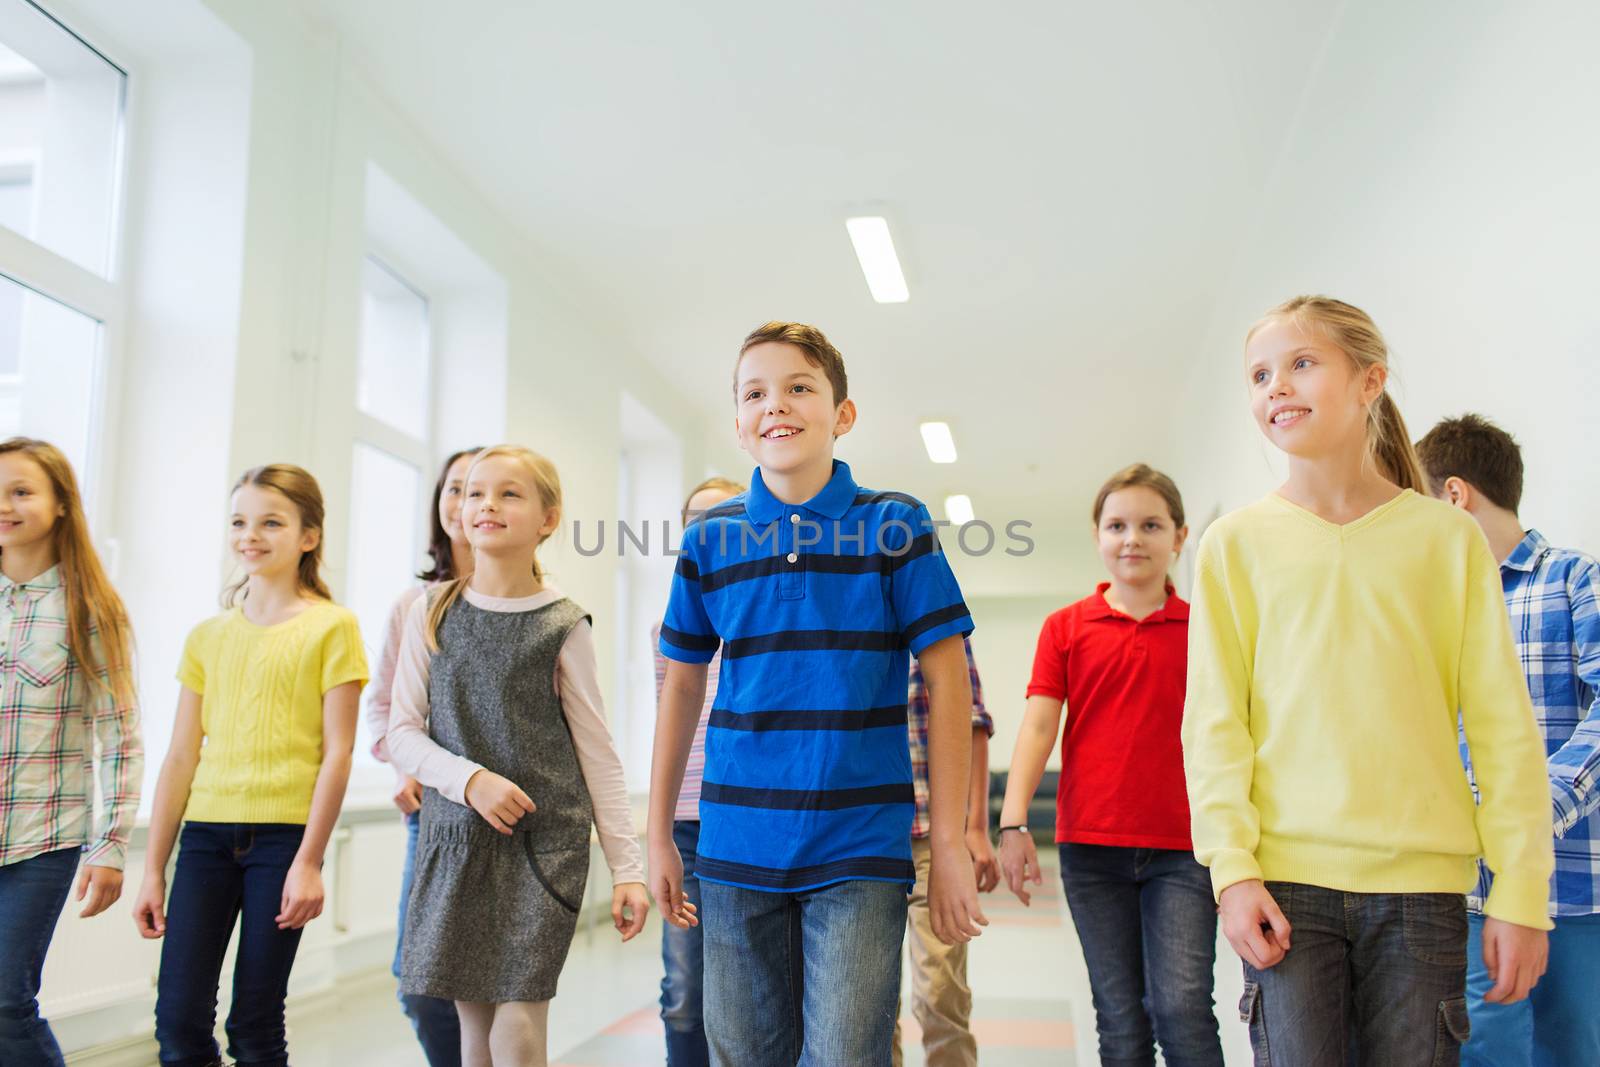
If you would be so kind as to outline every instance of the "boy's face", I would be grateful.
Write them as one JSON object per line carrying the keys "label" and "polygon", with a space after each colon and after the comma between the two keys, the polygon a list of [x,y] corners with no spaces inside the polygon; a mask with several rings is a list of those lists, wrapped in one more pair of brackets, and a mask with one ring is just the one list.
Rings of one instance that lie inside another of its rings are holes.
{"label": "boy's face", "polygon": [[809,362],[803,349],[789,343],[769,342],[750,347],[739,362],[736,396],[736,432],[741,448],[751,454],[761,470],[779,474],[793,473],[832,459],[834,439],[849,431],[855,420],[855,406],[850,399],[835,405],[830,384],[823,370]]}

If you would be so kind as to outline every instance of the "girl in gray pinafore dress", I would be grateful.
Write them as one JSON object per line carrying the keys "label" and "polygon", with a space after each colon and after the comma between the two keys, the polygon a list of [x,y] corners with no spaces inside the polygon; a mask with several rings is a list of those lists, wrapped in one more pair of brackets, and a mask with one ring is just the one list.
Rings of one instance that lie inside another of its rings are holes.
{"label": "girl in gray pinafore dress", "polygon": [[479,609],[462,596],[450,606],[438,630],[439,651],[431,657],[428,682],[430,736],[438,745],[520,785],[537,809],[519,820],[510,836],[497,832],[471,807],[451,802],[430,787],[424,791],[413,888],[407,907],[402,954],[401,992],[464,1001],[499,1003],[551,1000],[570,946],[587,879],[592,805],[553,679],[562,645],[587,613],[565,597],[531,611],[502,612]]}

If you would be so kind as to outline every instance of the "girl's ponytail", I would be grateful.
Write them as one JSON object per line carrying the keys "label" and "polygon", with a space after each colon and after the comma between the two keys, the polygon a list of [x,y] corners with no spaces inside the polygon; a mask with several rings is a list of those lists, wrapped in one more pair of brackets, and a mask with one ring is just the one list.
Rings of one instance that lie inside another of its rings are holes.
{"label": "girl's ponytail", "polygon": [[1369,450],[1379,471],[1394,484],[1426,495],[1428,490],[1418,457],[1403,418],[1393,399],[1386,390],[1378,396],[1369,409]]}
{"label": "girl's ponytail", "polygon": [[426,646],[429,652],[436,653],[440,651],[438,632],[445,616],[458,599],[470,580],[470,576],[452,579],[445,583],[434,593],[430,595],[426,621]]}

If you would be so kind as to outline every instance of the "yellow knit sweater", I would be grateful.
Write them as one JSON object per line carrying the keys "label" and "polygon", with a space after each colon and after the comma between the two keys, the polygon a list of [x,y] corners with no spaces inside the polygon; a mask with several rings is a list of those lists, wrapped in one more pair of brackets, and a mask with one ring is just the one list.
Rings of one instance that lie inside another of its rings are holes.
{"label": "yellow knit sweater", "polygon": [[193,821],[305,824],[323,754],[323,695],[347,681],[367,681],[367,663],[355,615],[345,608],[326,601],[307,608],[289,620],[268,627],[253,624],[238,607],[198,624],[187,639],[177,679],[202,697],[203,746],[184,817]]}
{"label": "yellow knit sweater", "polygon": [[[1546,906],[1553,867],[1552,822],[1542,743],[1510,633],[1497,568],[1480,531],[1465,513],[1408,491],[1352,523],[1336,526],[1274,494],[1220,519],[1206,533],[1198,549],[1183,738],[1196,855],[1211,871],[1214,890],[1257,877],[1356,892],[1464,892],[1475,883],[1474,859],[1482,853],[1495,876],[1486,914],[1530,927],[1549,928]],[[1476,806],[1458,753],[1459,711],[1483,800]]]}

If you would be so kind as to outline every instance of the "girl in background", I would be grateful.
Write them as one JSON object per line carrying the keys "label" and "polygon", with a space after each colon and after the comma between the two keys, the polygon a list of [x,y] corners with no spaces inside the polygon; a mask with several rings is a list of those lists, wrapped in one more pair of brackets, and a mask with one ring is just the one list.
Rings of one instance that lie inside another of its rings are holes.
{"label": "girl in background", "polygon": [[[150,826],[144,879],[133,914],[144,938],[164,938],[157,989],[156,1032],[162,1064],[200,1067],[221,1062],[213,1034],[220,968],[237,921],[240,930],[231,1009],[225,1025],[232,1059],[253,1065],[286,1065],[284,999],[302,928],[323,908],[322,860],[349,778],[360,690],[368,674],[356,618],[333,601],[320,575],[324,506],[317,482],[300,467],[276,464],[247,470],[233,489],[229,545],[245,576],[224,593],[225,612],[201,623],[188,635],[178,675],[182,684],[171,745],[161,768]],[[164,872],[182,822],[182,835],[169,903]]]}
{"label": "girl in background", "polygon": [[[1109,577],[1093,594],[1049,616],[1040,632],[1024,718],[1013,756],[1001,820],[1001,864],[1010,889],[1027,904],[1026,883],[1043,879],[1025,815],[1059,731],[1062,751],[1056,826],[1063,886],[1088,968],[1102,1064],[1154,1066],[1156,1041],[1170,1067],[1221,1067],[1223,1060],[1212,998],[1217,918],[1205,870],[1192,855],[1181,743],[1190,605],[1176,595],[1168,576],[1187,538],[1182,499],[1171,478],[1140,463],[1115,473],[1099,490],[1092,509],[1097,550]],[[1059,729],[1064,702],[1068,711],[1065,731]]]}
{"label": "girl in background", "polygon": [[[667,1067],[708,1067],[709,1051],[704,1031],[702,992],[704,971],[702,934],[697,924],[684,927],[662,923],[662,951],[664,974],[661,984],[660,1011],[666,1035]],[[705,738],[710,712],[715,701],[720,660],[720,649],[708,666],[706,692],[700,717],[695,731],[674,816],[673,838],[684,860],[684,894],[695,907],[699,907],[699,882],[694,873],[700,826],[699,804],[705,757]],[[710,508],[746,490],[745,486],[726,477],[710,477],[694,488],[683,506],[682,519],[684,528]],[[659,652],[659,624],[652,628],[651,643],[655,666],[656,691],[658,703],[666,672],[666,662]]]}
{"label": "girl in background", "polygon": [[643,929],[648,903],[622,768],[603,718],[590,621],[583,610],[545,582],[536,551],[560,522],[561,488],[554,465],[523,447],[502,445],[479,452],[468,473],[463,519],[474,551],[475,569],[417,601],[408,612],[396,676],[387,745],[392,762],[425,785],[413,888],[408,901],[402,955],[401,992],[454,999],[461,1021],[463,1063],[470,1067],[544,1065],[549,1004],[571,943],[588,876],[590,825],[595,825],[613,877],[612,916],[625,942]]}
{"label": "girl in background", "polygon": [[[427,588],[471,574],[473,566],[471,547],[461,521],[466,472],[480,448],[471,448],[452,453],[445,462],[436,484],[431,511],[430,567],[416,576],[425,584],[409,588],[398,599],[391,612],[382,651],[368,696],[366,718],[375,758],[389,763],[385,738],[389,725],[393,683],[406,614]],[[398,997],[431,1067],[456,1067],[460,1062],[460,1028],[454,1002],[445,999],[399,993]],[[406,904],[412,884],[422,791],[421,783],[409,775],[398,771],[393,799],[403,815],[408,834],[399,903],[399,924],[392,970],[399,979]]]}
{"label": "girl in background", "polygon": [[[67,458],[49,443],[20,437],[0,442],[0,1064],[62,1065],[64,1057],[36,1002],[43,964],[60,914],[77,874],[76,900],[85,902],[83,918],[102,912],[120,898],[127,845],[137,812],[143,759],[132,664],[132,636],[125,608],[103,569],[91,541],[76,479]],[[98,761],[104,812],[96,828],[93,777]]]}
{"label": "girl in background", "polygon": [[[1195,850],[1218,896],[1224,933],[1245,964],[1246,988],[1240,1007],[1259,1062],[1309,1067],[1347,1063],[1456,1064],[1468,1024],[1464,998],[1468,926],[1463,893],[1474,884],[1480,852],[1495,875],[1483,936],[1484,953],[1498,977],[1492,999],[1520,1000],[1544,970],[1547,891],[1552,870],[1551,815],[1543,748],[1511,637],[1497,566],[1472,518],[1428,497],[1405,424],[1387,389],[1388,351],[1381,332],[1363,310],[1327,297],[1297,297],[1270,311],[1245,338],[1245,376],[1256,425],[1288,458],[1289,477],[1276,492],[1214,522],[1199,544],[1183,737]],[[1483,801],[1476,807],[1457,749],[1460,717]]]}

